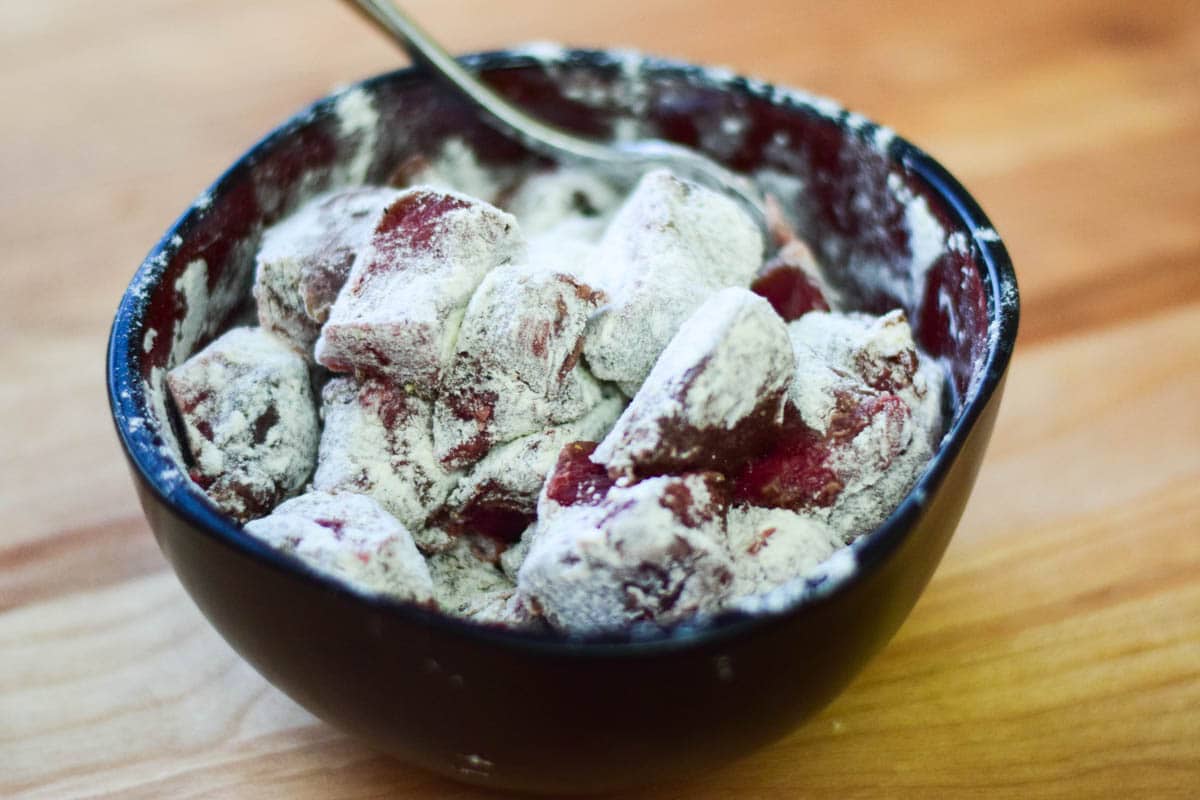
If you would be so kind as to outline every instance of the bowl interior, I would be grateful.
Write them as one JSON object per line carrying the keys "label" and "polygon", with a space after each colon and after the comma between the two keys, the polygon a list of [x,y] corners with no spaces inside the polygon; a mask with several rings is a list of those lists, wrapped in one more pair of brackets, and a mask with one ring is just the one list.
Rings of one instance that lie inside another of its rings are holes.
{"label": "bowl interior", "polygon": [[[892,518],[862,542],[863,564],[884,557],[906,532],[900,520],[935,490],[1002,375],[1016,335],[1017,297],[1010,262],[994,230],[970,197],[938,164],[892,132],[821,98],[706,69],[628,54],[543,48],[472,56],[468,60],[495,88],[538,115],[565,128],[596,137],[659,137],[697,148],[737,170],[755,174],[777,195],[854,306],[875,312],[904,307],[922,348],[945,363],[952,386],[947,434],[935,458]],[[263,230],[315,193],[336,185],[386,181],[408,158],[436,154],[449,138],[467,142],[483,163],[499,167],[531,168],[538,159],[481,123],[473,111],[418,74],[407,70],[374,78],[318,102],[271,133],[224,174],[181,217],[141,265],[118,310],[109,351],[109,388],[119,433],[134,465],[155,491],[212,535],[301,573],[308,572],[241,534],[235,523],[219,514],[186,478],[161,387],[164,373],[234,323],[254,316],[249,303],[255,251]]]}

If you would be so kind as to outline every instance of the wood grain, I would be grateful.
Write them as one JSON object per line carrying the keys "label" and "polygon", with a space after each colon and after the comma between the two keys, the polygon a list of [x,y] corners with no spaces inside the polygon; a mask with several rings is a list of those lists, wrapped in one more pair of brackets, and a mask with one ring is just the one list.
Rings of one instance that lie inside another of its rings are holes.
{"label": "wood grain", "polygon": [[[538,38],[594,45],[623,45],[735,69],[830,95],[890,124],[938,156],[978,197],[1013,251],[1023,294],[1022,336],[987,463],[957,536],[930,587],[894,641],[826,712],[773,747],[693,782],[647,789],[638,798],[797,797],[1200,797],[1200,11],[1194,2],[931,2],[920,4],[689,1],[558,3],[549,0],[443,3],[408,4],[455,51]],[[395,66],[393,51],[336,2],[134,0],[113,4],[60,0],[50,4],[0,4],[0,240],[5,258],[0,310],[0,582],[0,797],[487,797],[390,761],[314,719],[262,680],[206,625],[163,562],[139,511],[110,423],[102,388],[103,348],[112,311],[135,265],[178,212],[234,157],[281,118],[334,85]]]}

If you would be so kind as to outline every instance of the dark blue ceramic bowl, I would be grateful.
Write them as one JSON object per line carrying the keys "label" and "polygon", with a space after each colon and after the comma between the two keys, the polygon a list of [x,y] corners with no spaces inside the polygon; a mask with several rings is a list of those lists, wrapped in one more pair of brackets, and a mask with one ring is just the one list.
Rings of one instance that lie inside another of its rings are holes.
{"label": "dark blue ceramic bowl", "polygon": [[[314,192],[339,182],[384,181],[409,155],[436,151],[446,138],[462,137],[490,163],[530,165],[530,154],[481,125],[474,113],[414,70],[382,75],[318,102],[271,133],[232,166],[172,227],[138,270],[117,311],[109,343],[107,381],[114,418],[148,521],[181,582],[218,631],[270,681],[322,718],[411,763],[476,784],[550,792],[594,791],[654,781],[717,766],[787,733],[830,701],[898,629],[937,566],[968,499],[992,429],[1018,324],[1015,278],[1006,251],[976,203],[942,167],[906,141],[828,101],[708,69],[617,53],[542,49],[476,55],[465,60],[507,96],[553,122],[589,135],[650,134],[699,148],[736,169],[797,176],[805,182],[799,224],[838,274],[842,289],[863,309],[907,308],[922,346],[948,365],[954,396],[947,436],[917,485],[883,525],[856,545],[854,570],[777,602],[763,614],[730,616],[665,632],[589,641],[485,629],[397,602],[361,596],[248,537],[183,477],[170,453],[172,435],[156,385],[164,369],[196,350],[247,312],[253,256],[261,231]],[[914,260],[928,269],[914,276]]]}

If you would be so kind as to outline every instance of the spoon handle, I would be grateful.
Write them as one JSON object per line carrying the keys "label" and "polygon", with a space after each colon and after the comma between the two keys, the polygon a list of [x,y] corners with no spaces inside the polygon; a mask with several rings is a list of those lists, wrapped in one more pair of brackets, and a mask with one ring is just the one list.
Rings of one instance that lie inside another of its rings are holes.
{"label": "spoon handle", "polygon": [[547,157],[577,162],[606,163],[625,158],[611,148],[572,135],[529,116],[480,81],[420,28],[409,16],[390,0],[345,0],[353,7],[403,46],[411,58],[441,79],[450,83],[460,93],[486,112],[485,119],[535,152]]}

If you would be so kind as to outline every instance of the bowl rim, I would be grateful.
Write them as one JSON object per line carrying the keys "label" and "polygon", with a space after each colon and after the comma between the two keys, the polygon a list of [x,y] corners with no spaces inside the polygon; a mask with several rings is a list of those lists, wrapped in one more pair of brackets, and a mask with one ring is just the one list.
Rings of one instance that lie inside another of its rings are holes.
{"label": "bowl rim", "polygon": [[722,67],[702,66],[621,49],[572,49],[540,44],[463,55],[460,60],[473,71],[487,71],[560,65],[598,70],[633,67],[651,78],[679,77],[701,87],[742,94],[835,124],[845,135],[885,144],[887,161],[928,186],[970,234],[987,303],[988,333],[987,351],[957,414],[922,473],[886,520],[854,543],[856,568],[824,591],[802,593],[779,608],[752,613],[731,612],[665,629],[639,629],[587,636],[501,629],[460,619],[407,602],[361,592],[248,535],[187,480],[179,480],[175,460],[164,453],[157,427],[146,422],[153,412],[143,388],[140,365],[145,311],[172,255],[206,209],[258,155],[332,109],[345,92],[427,82],[432,79],[412,66],[372,76],[321,97],[280,124],[241,155],[179,216],[139,266],[119,302],[107,345],[106,380],[109,401],[119,440],[138,477],[167,509],[213,540],[264,565],[363,605],[364,612],[387,614],[490,645],[571,658],[637,657],[720,644],[831,602],[883,566],[900,547],[947,474],[1003,378],[1015,344],[1019,319],[1019,298],[1014,270],[1007,249],[977,202],[947,170],[916,145],[830,99],[735,74]]}

